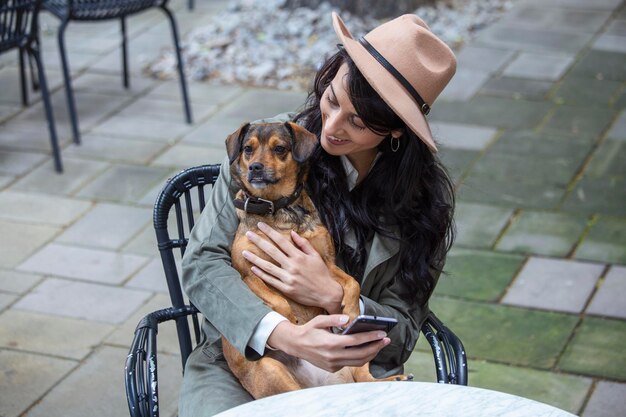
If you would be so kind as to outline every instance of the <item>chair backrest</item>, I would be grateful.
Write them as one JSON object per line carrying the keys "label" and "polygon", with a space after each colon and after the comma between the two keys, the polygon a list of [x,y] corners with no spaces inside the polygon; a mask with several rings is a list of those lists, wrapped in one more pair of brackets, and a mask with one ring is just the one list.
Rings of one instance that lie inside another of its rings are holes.
{"label": "chair backrest", "polygon": [[[176,265],[175,249],[179,248],[181,260],[184,254],[189,234],[195,223],[195,217],[204,209],[208,188],[212,188],[219,175],[221,165],[205,165],[187,169],[170,178],[158,196],[153,210],[153,222],[160,254],[173,308],[180,308],[185,306],[185,302]],[[192,348],[189,325],[186,317],[180,317],[176,322],[183,369]],[[193,314],[193,326],[197,344],[200,338],[200,330],[197,315]],[[173,212],[175,216],[176,229],[171,236],[168,227],[168,220]]]}
{"label": "chair backrest", "polygon": [[159,7],[169,0],[46,0],[45,7],[59,17],[69,20],[78,20],[93,21],[113,19],[134,14],[152,7]]}
{"label": "chair backrest", "polygon": [[0,53],[18,47],[25,46],[34,40],[37,33],[37,19],[41,4],[41,0],[0,0]]}

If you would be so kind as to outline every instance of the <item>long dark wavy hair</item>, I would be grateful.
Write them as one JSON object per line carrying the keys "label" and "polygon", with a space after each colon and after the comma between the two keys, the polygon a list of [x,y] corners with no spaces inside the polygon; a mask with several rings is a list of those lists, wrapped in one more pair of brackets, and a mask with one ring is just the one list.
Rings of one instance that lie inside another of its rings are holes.
{"label": "long dark wavy hair", "polygon": [[[318,72],[303,110],[294,119],[320,138],[322,126],[320,103],[324,92],[331,82],[342,64],[348,64],[347,87],[351,102],[366,127],[386,138],[379,145],[380,156],[365,179],[350,192],[340,158],[326,153],[320,145],[313,156],[307,184],[312,199],[332,237],[337,252],[344,260],[346,271],[360,281],[363,277],[367,256],[365,243],[374,232],[399,240],[399,270],[396,276],[403,290],[401,297],[408,302],[425,305],[436,285],[436,275],[442,270],[444,258],[454,239],[454,194],[453,185],[445,169],[429,149],[391,109],[368,83],[342,47],[330,57]],[[392,152],[390,131],[402,130],[397,152]],[[356,251],[347,245],[345,237],[351,229],[357,241]]]}

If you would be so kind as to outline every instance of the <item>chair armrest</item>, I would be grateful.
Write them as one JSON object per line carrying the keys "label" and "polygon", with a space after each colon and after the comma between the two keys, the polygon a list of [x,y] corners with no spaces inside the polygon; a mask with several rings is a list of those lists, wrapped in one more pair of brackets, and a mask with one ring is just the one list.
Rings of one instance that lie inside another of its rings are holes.
{"label": "chair armrest", "polygon": [[125,363],[125,376],[126,394],[131,417],[159,417],[157,370],[157,342],[158,324],[164,322],[187,316],[199,312],[194,306],[184,306],[180,308],[172,307],[155,311],[142,318],[137,326],[128,356]]}
{"label": "chair armrest", "polygon": [[423,325],[421,330],[431,346],[435,362],[438,383],[445,383],[463,385],[468,385],[468,373],[466,352],[460,339],[437,318],[435,314],[431,312],[427,317]]}

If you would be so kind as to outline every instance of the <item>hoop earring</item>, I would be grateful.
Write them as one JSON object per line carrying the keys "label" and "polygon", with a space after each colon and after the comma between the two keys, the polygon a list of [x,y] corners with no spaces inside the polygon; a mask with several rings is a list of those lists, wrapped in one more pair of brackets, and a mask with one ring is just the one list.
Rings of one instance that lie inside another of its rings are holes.
{"label": "hoop earring", "polygon": [[[399,150],[400,144],[399,138],[395,137],[392,136],[390,140],[390,144],[392,152],[396,152]],[[394,144],[394,140],[395,138],[395,142]]]}

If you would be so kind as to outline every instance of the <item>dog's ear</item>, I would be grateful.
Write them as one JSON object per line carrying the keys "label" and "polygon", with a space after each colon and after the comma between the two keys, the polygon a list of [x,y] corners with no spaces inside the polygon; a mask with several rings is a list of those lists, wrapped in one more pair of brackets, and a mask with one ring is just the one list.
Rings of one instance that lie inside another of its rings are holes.
{"label": "dog's ear", "polygon": [[301,163],[305,162],[313,153],[319,144],[316,135],[295,123],[286,121],[285,126],[290,133],[292,139],[291,144],[293,158],[296,162]]}
{"label": "dog's ear", "polygon": [[229,163],[232,164],[237,158],[241,151],[242,142],[250,126],[250,123],[246,123],[237,130],[228,136],[225,141],[227,152],[229,159]]}

